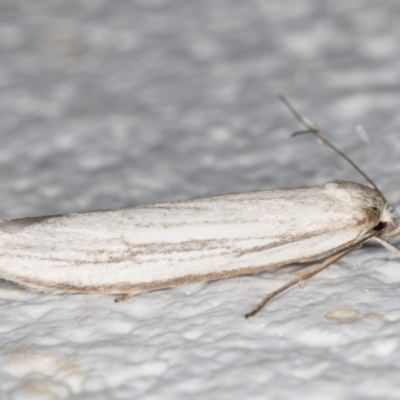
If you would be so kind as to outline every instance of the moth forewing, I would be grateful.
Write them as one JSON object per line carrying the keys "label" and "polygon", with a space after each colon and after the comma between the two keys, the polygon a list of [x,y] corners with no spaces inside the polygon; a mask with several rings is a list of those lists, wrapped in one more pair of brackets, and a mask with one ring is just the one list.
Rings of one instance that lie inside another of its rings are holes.
{"label": "moth forewing", "polygon": [[[41,289],[75,292],[96,292],[128,295],[193,282],[214,280],[267,270],[294,263],[310,262],[322,259],[343,251],[379,233],[373,229],[378,226],[386,202],[374,189],[352,182],[332,181],[320,187],[262,191],[151,205],[115,210],[5,221],[0,224],[0,245],[3,253],[0,259],[0,273],[3,278]],[[391,213],[384,229],[393,223]]]}

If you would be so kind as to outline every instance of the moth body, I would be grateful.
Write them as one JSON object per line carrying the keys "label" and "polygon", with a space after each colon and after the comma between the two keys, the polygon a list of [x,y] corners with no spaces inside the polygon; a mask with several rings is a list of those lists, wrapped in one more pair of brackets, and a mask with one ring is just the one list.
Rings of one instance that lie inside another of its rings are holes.
{"label": "moth body", "polygon": [[333,181],[319,187],[261,191],[141,206],[114,210],[4,221],[0,223],[0,277],[41,290],[132,295],[140,292],[200,281],[207,281],[263,271],[294,263],[306,263],[324,259],[374,237],[388,239],[399,234],[399,221],[394,209],[378,191],[363,185],[344,181]]}

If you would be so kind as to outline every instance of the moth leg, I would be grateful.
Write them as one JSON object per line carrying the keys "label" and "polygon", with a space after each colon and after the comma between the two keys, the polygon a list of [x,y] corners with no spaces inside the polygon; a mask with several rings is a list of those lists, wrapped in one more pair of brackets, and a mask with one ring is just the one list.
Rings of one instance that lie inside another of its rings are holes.
{"label": "moth leg", "polygon": [[300,282],[303,286],[306,280],[312,277],[328,267],[336,261],[352,251],[360,245],[357,244],[324,260],[323,262],[314,266],[308,270],[299,275],[294,279],[290,281],[276,290],[270,293],[249,313],[245,314],[245,318],[251,317],[258,313],[265,305],[269,301],[277,295],[294,285]]}
{"label": "moth leg", "polygon": [[302,290],[305,286],[306,280],[304,279],[300,279],[299,284],[299,285]]}
{"label": "moth leg", "polygon": [[116,296],[114,299],[114,301],[115,303],[122,302],[129,299],[129,298],[133,297],[139,293],[141,292],[137,291],[134,291],[136,292],[131,292],[123,294],[124,295]]}
{"label": "moth leg", "polygon": [[385,247],[390,251],[391,251],[399,257],[400,255],[400,249],[396,246],[392,244],[386,240],[383,239],[378,237],[374,237],[373,239]]}

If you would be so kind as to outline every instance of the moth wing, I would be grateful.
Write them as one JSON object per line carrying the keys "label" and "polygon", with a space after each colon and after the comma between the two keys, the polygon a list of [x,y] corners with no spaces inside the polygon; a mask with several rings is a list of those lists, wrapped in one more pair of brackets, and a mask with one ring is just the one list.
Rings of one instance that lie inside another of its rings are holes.
{"label": "moth wing", "polygon": [[5,221],[0,224],[0,273],[3,278],[39,288],[69,291],[123,293],[155,289],[185,283],[216,279],[261,271],[296,262],[312,261],[325,256],[361,238],[374,222],[366,219],[366,212],[356,204],[338,200],[331,192],[323,187],[289,190],[272,190],[150,205],[116,210]]}

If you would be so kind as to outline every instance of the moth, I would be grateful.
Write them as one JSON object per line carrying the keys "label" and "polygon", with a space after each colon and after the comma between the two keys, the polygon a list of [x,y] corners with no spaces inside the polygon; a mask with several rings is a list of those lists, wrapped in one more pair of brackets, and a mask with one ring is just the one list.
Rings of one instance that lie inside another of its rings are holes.
{"label": "moth", "polygon": [[368,180],[372,187],[345,181],[333,181],[317,187],[269,190],[155,204],[113,210],[0,221],[0,277],[35,289],[66,292],[101,293],[117,295],[116,300],[123,300],[142,292],[202,281],[208,281],[271,270],[295,263],[305,264],[296,277],[270,294],[245,317],[253,316],[273,297],[299,282],[305,281],[369,240],[375,240],[400,256],[400,250],[387,240],[400,234],[400,223],[394,207],[388,203],[374,183],[346,156],[323,138],[318,129],[307,119],[299,115],[286,100],[282,99],[307,129],[301,133],[308,132],[343,156]]}

